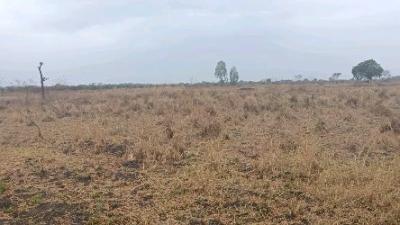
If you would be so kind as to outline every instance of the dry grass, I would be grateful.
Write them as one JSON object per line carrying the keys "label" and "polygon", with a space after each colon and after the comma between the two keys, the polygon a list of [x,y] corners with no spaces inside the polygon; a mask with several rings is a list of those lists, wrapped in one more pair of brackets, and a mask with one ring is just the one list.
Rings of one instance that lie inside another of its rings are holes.
{"label": "dry grass", "polygon": [[400,224],[400,127],[399,116],[400,92],[398,86],[364,86],[270,85],[247,88],[231,87],[167,87],[88,91],[58,91],[51,93],[51,99],[43,105],[32,94],[27,101],[25,93],[4,93],[0,97],[0,224],[234,224]]}

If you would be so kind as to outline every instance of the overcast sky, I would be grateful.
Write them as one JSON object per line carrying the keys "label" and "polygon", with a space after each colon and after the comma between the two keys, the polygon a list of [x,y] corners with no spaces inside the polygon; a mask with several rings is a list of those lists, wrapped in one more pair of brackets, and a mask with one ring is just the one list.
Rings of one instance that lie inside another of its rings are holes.
{"label": "overcast sky", "polygon": [[166,83],[198,81],[214,81],[213,71],[218,60],[224,60],[228,67],[237,66],[242,80],[259,80],[267,78],[280,79],[291,79],[297,74],[302,74],[308,78],[326,78],[335,72],[341,72],[349,78],[352,66],[365,59],[374,58],[394,75],[400,75],[400,0],[394,0],[193,0],[0,0],[0,83],[6,85],[16,80],[29,82],[29,80],[38,81],[37,64],[42,60],[45,64],[43,69],[52,83],[76,84],[81,83],[120,83],[124,82],[143,83]]}

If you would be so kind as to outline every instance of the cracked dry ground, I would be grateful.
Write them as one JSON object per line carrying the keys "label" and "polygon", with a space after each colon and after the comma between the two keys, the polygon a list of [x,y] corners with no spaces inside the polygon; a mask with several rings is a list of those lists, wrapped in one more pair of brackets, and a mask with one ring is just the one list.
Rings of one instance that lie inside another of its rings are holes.
{"label": "cracked dry ground", "polygon": [[382,86],[355,86],[343,84],[331,86],[311,85],[274,85],[246,87],[168,87],[83,91],[52,91],[47,102],[41,103],[37,94],[23,91],[0,93],[0,224],[229,224],[400,224],[400,120],[400,93],[398,85]]}

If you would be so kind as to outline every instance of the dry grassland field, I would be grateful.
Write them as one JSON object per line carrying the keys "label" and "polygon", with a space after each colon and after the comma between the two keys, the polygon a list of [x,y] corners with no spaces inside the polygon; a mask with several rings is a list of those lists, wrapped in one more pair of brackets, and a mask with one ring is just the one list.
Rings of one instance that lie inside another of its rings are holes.
{"label": "dry grassland field", "polygon": [[140,88],[102,90],[79,90],[49,91],[47,102],[41,103],[40,94],[21,91],[0,93],[0,224],[47,224],[90,224],[186,224],[190,225],[249,224],[394,224],[400,224],[400,84],[377,85],[379,84],[311,84],[281,84],[245,86],[174,87],[164,86]]}

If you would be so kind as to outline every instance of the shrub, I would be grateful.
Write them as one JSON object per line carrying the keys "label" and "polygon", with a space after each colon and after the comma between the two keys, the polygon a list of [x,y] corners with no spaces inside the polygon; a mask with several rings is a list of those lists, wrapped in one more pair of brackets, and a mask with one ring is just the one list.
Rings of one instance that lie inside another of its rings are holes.
{"label": "shrub", "polygon": [[299,147],[299,145],[293,140],[290,139],[285,142],[281,143],[279,147],[280,147],[281,150],[287,153],[296,151]]}
{"label": "shrub", "polygon": [[323,132],[327,132],[327,129],[326,124],[323,120],[319,119],[318,119],[317,123],[315,125],[315,131],[319,132],[319,133]]}
{"label": "shrub", "polygon": [[259,107],[257,101],[257,99],[253,96],[251,97],[247,97],[245,98],[245,102],[243,106],[244,111],[247,112],[258,113],[259,111]]}
{"label": "shrub", "polygon": [[371,112],[378,116],[382,116],[391,117],[392,115],[392,111],[390,109],[383,105],[379,102],[379,103],[374,104],[371,109]]}
{"label": "shrub", "polygon": [[400,134],[400,120],[396,118],[392,118],[390,123],[391,129],[394,133],[399,134]]}
{"label": "shrub", "polygon": [[347,100],[345,104],[346,104],[346,105],[351,107],[353,108],[357,108],[359,104],[359,103],[358,99],[352,97],[348,99]]}
{"label": "shrub", "polygon": [[2,181],[0,181],[0,195],[4,193],[5,192],[7,188],[6,189],[6,184]]}
{"label": "shrub", "polygon": [[217,138],[220,134],[222,130],[220,123],[216,121],[211,121],[213,122],[206,123],[202,128],[200,134],[201,137],[206,138]]}

